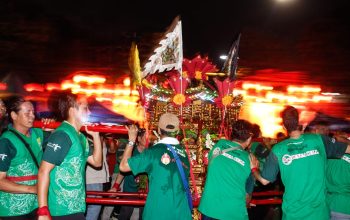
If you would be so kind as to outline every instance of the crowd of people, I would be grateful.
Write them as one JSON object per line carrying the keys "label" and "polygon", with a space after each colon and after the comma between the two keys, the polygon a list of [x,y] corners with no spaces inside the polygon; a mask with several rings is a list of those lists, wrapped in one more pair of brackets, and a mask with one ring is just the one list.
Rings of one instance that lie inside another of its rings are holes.
{"label": "crowd of people", "polygon": [[[0,219],[58,219],[62,220],[69,219],[107,220],[112,219],[154,219],[181,220],[192,219],[193,210],[192,197],[189,184],[190,162],[185,148],[178,139],[181,124],[177,115],[165,113],[159,117],[157,131],[159,139],[154,145],[148,144],[146,130],[134,125],[127,126],[128,135],[127,139],[117,139],[112,135],[89,131],[85,125],[89,115],[88,100],[84,97],[67,92],[63,92],[56,97],[57,120],[62,121],[61,125],[54,130],[42,128],[34,128],[35,112],[33,104],[22,97],[16,96],[0,102],[0,112],[2,132],[0,139]],[[299,114],[296,108],[288,106],[280,113],[287,135],[279,134],[275,141],[256,141],[262,139],[259,127],[245,120],[233,121],[230,139],[219,139],[208,154],[208,167],[202,196],[198,208],[203,220],[228,219],[249,219],[248,209],[253,191],[260,187],[278,181],[284,188],[281,218],[285,220],[350,219],[350,142],[347,137],[338,134],[331,137],[327,126],[320,124],[303,131],[299,124]],[[98,204],[86,204],[86,190],[90,191],[129,192],[137,192],[142,190],[148,193],[145,206],[102,206]],[[86,132],[79,132],[84,125]],[[50,119],[43,122],[49,123]]]}

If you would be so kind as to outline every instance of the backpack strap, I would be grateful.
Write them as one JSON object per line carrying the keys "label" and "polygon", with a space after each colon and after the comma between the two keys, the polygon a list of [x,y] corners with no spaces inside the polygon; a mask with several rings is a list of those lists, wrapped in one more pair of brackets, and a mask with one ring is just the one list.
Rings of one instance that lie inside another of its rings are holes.
{"label": "backpack strap", "polygon": [[37,160],[31,148],[27,142],[16,132],[10,129],[8,129],[8,131],[13,133],[13,134],[17,136],[18,139],[22,141],[22,142],[25,146],[30,154],[37,168],[39,168],[39,165]]}
{"label": "backpack strap", "polygon": [[167,144],[165,145],[169,148],[173,155],[176,161],[177,166],[180,173],[183,185],[186,191],[189,206],[191,213],[193,208],[192,199],[191,192],[190,192],[188,180],[187,182],[184,171],[181,160],[180,159],[178,155],[175,151],[173,147],[171,145]]}

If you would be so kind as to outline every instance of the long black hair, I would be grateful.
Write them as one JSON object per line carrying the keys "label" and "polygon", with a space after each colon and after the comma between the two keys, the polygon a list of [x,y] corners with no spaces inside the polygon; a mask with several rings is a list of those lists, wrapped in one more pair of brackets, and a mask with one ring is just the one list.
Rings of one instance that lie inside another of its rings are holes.
{"label": "long black hair", "polygon": [[7,113],[7,117],[9,121],[9,122],[13,123],[13,120],[11,116],[11,112],[15,112],[17,114],[21,109],[20,105],[21,106],[24,103],[28,101],[21,96],[11,96],[5,100],[5,104],[6,108],[8,115]]}

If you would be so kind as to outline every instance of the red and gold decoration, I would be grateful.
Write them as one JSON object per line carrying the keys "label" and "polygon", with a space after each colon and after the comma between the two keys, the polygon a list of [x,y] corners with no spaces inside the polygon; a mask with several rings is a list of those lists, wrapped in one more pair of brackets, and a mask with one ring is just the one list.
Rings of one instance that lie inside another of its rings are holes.
{"label": "red and gold decoration", "polygon": [[224,135],[226,137],[225,138],[229,139],[229,135],[230,131],[227,128],[231,127],[227,124],[225,124],[226,112],[228,107],[230,107],[233,103],[234,99],[233,97],[234,81],[228,78],[224,79],[226,80],[221,81],[216,78],[214,79],[218,92],[218,96],[215,100],[216,103],[218,107],[222,109],[221,121],[219,135],[220,136]]}
{"label": "red and gold decoration", "polygon": [[182,74],[183,77],[192,79],[201,80],[208,80],[208,76],[207,73],[211,72],[215,72],[217,71],[215,65],[208,61],[208,57],[203,58],[199,55],[192,59],[193,60],[184,59],[183,63]]}
{"label": "red and gold decoration", "polygon": [[174,103],[179,106],[185,105],[186,101],[188,104],[189,99],[185,96],[185,92],[188,86],[188,80],[180,76],[173,76],[169,79],[169,83],[171,87],[175,92],[175,94],[173,98],[173,103]]}
{"label": "red and gold decoration", "polygon": [[[190,171],[192,191],[195,198],[201,194],[204,186],[207,162],[207,155],[209,150],[208,146],[212,146],[213,142],[206,137],[210,134],[229,133],[228,129],[224,130],[221,128],[238,119],[239,110],[243,103],[243,99],[241,95],[233,95],[233,91],[235,83],[227,78],[222,81],[212,78],[222,76],[222,73],[216,73],[217,69],[208,59],[197,56],[193,59],[184,59],[182,71],[182,74],[175,70],[150,75],[143,80],[143,87],[150,88],[147,91],[147,109],[150,129],[156,128],[160,115],[166,112],[170,112],[179,116],[181,123],[181,130],[182,142],[185,146],[189,158],[191,163]],[[142,98],[140,94],[141,103],[145,103]],[[217,134],[213,140],[217,139]],[[205,134],[201,131],[206,130]]]}

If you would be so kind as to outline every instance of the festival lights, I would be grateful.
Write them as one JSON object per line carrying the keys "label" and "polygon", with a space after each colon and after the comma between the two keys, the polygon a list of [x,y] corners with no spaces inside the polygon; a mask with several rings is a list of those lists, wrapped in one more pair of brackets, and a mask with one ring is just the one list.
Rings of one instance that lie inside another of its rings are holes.
{"label": "festival lights", "polygon": [[78,74],[73,77],[73,81],[76,83],[80,83],[85,82],[89,84],[99,83],[103,83],[107,80],[106,79],[104,76],[94,75],[84,75]]}
{"label": "festival lights", "polygon": [[288,93],[302,92],[303,93],[317,93],[321,92],[321,88],[319,87],[304,86],[302,87],[292,86],[288,86],[287,89]]}
{"label": "festival lights", "polygon": [[45,90],[50,91],[57,90],[61,90],[61,84],[55,83],[47,83],[45,86]]}
{"label": "festival lights", "polygon": [[[243,96],[245,105],[242,101],[234,105],[243,105],[242,117],[254,123],[260,124],[264,136],[273,137],[279,131],[283,130],[280,124],[280,119],[278,114],[284,105],[305,106],[309,104],[322,103],[330,103],[335,95],[341,95],[338,93],[321,93],[321,88],[318,86],[311,86],[305,85],[301,86],[291,85],[286,87],[284,91],[279,87],[277,91],[272,85],[257,83],[253,81],[249,81],[235,85],[228,95],[232,100],[239,96]],[[88,96],[93,96],[100,102],[111,110],[132,120],[141,121],[144,119],[144,111],[140,105],[140,98],[137,90],[130,89],[130,78],[125,78],[122,85],[106,84],[106,77],[96,74],[89,76],[80,73],[72,77],[72,80],[64,80],[61,84],[55,83],[48,83],[44,85],[33,83],[24,85],[25,90],[29,92],[41,92],[57,90],[65,90],[70,89],[73,93],[84,94]],[[183,94],[188,99],[192,101],[199,100],[214,103],[218,96],[218,92],[204,86],[198,86],[186,89]],[[170,102],[174,95],[174,91],[164,87],[160,84],[150,84],[149,88],[151,92],[144,95],[148,103],[151,99],[165,102]],[[7,86],[0,84],[0,88]],[[230,101],[226,97],[225,101]]]}
{"label": "festival lights", "polygon": [[45,89],[43,85],[35,83],[32,83],[24,85],[24,89],[28,92],[32,92],[35,91],[40,92],[44,92]]}
{"label": "festival lights", "polygon": [[80,85],[79,84],[75,84],[73,81],[69,80],[64,80],[61,84],[61,89],[64,90],[71,89],[75,89],[80,88]]}
{"label": "festival lights", "polygon": [[5,90],[7,89],[7,84],[5,83],[0,83],[0,90],[4,91]]}
{"label": "festival lights", "polygon": [[123,82],[124,86],[129,87],[131,84],[130,78],[128,77],[124,79]]}
{"label": "festival lights", "polygon": [[279,116],[279,114],[283,108],[283,105],[276,104],[252,102],[248,104],[243,106],[240,117],[250,121],[250,122],[255,123],[260,125],[261,131],[264,137],[275,137],[276,133],[283,130],[283,128],[281,124],[281,119]]}
{"label": "festival lights", "polygon": [[318,86],[288,86],[286,91],[275,91],[272,86],[263,86],[257,83],[243,83],[242,86],[243,90],[235,90],[234,92],[243,94],[246,103],[241,111],[240,117],[249,121],[260,125],[263,136],[274,138],[278,131],[283,131],[283,127],[281,125],[281,119],[279,114],[285,105],[289,105],[298,106],[302,109],[311,104],[324,103],[328,103],[332,101],[333,97],[328,94],[320,93],[322,89]]}
{"label": "festival lights", "polygon": [[273,87],[271,86],[267,86],[261,85],[257,83],[244,83],[243,82],[242,87],[244,90],[254,89],[258,91],[265,90],[273,90]]}

